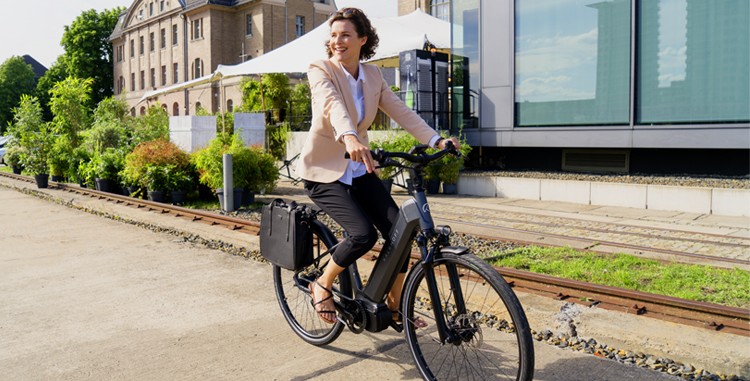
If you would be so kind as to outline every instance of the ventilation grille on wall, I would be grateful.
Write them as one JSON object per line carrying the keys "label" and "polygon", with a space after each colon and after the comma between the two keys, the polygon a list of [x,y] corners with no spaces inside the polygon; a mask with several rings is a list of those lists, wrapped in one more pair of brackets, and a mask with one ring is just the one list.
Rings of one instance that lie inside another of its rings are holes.
{"label": "ventilation grille on wall", "polygon": [[583,149],[564,149],[562,155],[562,170],[567,171],[594,172],[599,173],[629,173],[629,150],[619,150],[593,149],[589,150]]}

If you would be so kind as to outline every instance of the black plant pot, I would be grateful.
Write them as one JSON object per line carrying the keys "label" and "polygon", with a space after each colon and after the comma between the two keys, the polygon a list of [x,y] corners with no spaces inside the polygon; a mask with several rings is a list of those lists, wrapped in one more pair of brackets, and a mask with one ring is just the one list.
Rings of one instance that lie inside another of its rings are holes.
{"label": "black plant pot", "polygon": [[[233,195],[233,210],[238,210],[242,206],[243,198],[243,189],[235,188]],[[227,210],[224,206],[224,192],[223,188],[219,188],[216,190],[216,194],[219,200],[221,210]]]}
{"label": "black plant pot", "polygon": [[148,199],[149,201],[158,202],[164,203],[166,200],[166,193],[162,191],[153,191],[149,190],[148,193]]}
{"label": "black plant pot", "polygon": [[444,194],[449,194],[454,195],[452,194],[457,194],[457,184],[449,184],[443,183],[442,187],[443,193]]}
{"label": "black plant pot", "polygon": [[22,173],[23,167],[19,165],[17,166],[12,166],[12,172],[15,174],[20,175]]}
{"label": "black plant pot", "polygon": [[172,191],[170,197],[171,195],[171,203],[176,205],[180,205],[184,204],[186,200],[187,192],[185,191]]}
{"label": "black plant pot", "polygon": [[247,206],[255,202],[255,196],[254,192],[247,190],[243,190],[242,204],[243,206]]}
{"label": "black plant pot", "polygon": [[107,179],[97,178],[96,177],[95,182],[96,190],[104,192],[114,193],[118,193],[118,185],[115,181]]}
{"label": "black plant pot", "polygon": [[63,182],[64,180],[64,176],[62,176],[52,175],[50,179],[51,181],[58,182]]}
{"label": "black plant pot", "polygon": [[49,175],[47,174],[35,174],[34,177],[38,188],[48,188]]}
{"label": "black plant pot", "polygon": [[139,195],[138,193],[140,189],[140,187],[136,186],[128,186],[127,188],[126,186],[127,196],[134,197],[138,197]]}
{"label": "black plant pot", "polygon": [[424,185],[427,193],[430,194],[438,194],[439,192],[440,184],[440,180],[438,179],[429,179],[424,181]]}

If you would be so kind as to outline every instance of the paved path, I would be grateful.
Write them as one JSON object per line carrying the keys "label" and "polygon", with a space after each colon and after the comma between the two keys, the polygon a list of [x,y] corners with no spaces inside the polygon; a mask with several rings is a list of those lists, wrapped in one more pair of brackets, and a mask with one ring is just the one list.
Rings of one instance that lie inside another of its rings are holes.
{"label": "paved path", "polygon": [[[172,235],[158,233],[35,198],[1,186],[0,182],[0,307],[0,378],[11,380],[162,380],[166,379],[207,380],[323,379],[327,380],[418,379],[402,337],[394,332],[356,335],[346,332],[332,345],[323,349],[307,345],[294,335],[283,320],[274,296],[269,266],[188,243]],[[536,380],[669,380],[673,377],[538,343]],[[156,213],[135,211],[158,218]]]}

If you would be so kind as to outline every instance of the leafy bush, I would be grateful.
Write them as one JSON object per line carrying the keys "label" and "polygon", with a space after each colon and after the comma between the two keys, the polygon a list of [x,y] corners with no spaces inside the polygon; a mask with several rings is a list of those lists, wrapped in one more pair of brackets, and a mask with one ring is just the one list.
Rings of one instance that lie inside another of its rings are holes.
{"label": "leafy bush", "polygon": [[257,192],[263,189],[269,191],[273,189],[278,178],[278,173],[273,156],[265,152],[259,147],[246,147],[238,135],[219,134],[216,138],[210,141],[207,147],[194,153],[191,158],[199,172],[199,182],[213,189],[223,188],[223,154],[232,154],[234,187]]}
{"label": "leafy bush", "polygon": [[463,165],[467,155],[471,152],[472,148],[463,138],[462,140],[460,149],[461,157],[457,157],[452,155],[447,155],[441,158],[441,163],[440,170],[438,174],[439,179],[446,184],[457,184],[460,170],[463,169]]}
{"label": "leafy bush", "polygon": [[148,187],[147,173],[150,167],[171,167],[170,172],[180,172],[182,176],[188,177],[192,179],[195,175],[195,170],[190,160],[190,156],[173,143],[165,139],[159,139],[151,141],[144,142],[135,147],[125,158],[124,166],[121,175],[125,184],[131,186],[135,185]]}
{"label": "leafy bush", "polygon": [[20,160],[22,165],[33,174],[43,174],[48,173],[48,165],[47,161],[52,147],[53,137],[50,124],[43,121],[42,116],[42,111],[38,98],[27,95],[22,95],[20,103],[18,107],[14,109],[14,122],[10,127],[10,133],[24,150]]}
{"label": "leafy bush", "polygon": [[3,159],[6,164],[11,167],[17,167],[21,165],[21,159],[24,154],[24,148],[17,144],[9,145]]}
{"label": "leafy bush", "polygon": [[266,127],[266,137],[268,145],[268,149],[272,156],[277,160],[284,160],[286,156],[286,144],[289,138],[290,132],[290,126],[288,122],[285,122],[277,125],[270,125]]}
{"label": "leafy bush", "polygon": [[94,174],[95,178],[107,179],[119,182],[119,173],[124,169],[125,157],[123,151],[115,148],[110,147],[106,149],[92,160],[95,164],[95,172]]}

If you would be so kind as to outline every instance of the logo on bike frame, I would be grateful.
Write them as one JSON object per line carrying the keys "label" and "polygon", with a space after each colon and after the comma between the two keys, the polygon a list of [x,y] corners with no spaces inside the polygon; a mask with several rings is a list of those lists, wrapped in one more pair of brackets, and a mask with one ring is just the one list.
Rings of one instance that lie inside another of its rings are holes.
{"label": "logo on bike frame", "polygon": [[429,213],[430,211],[429,204],[424,204],[422,208],[423,213]]}

